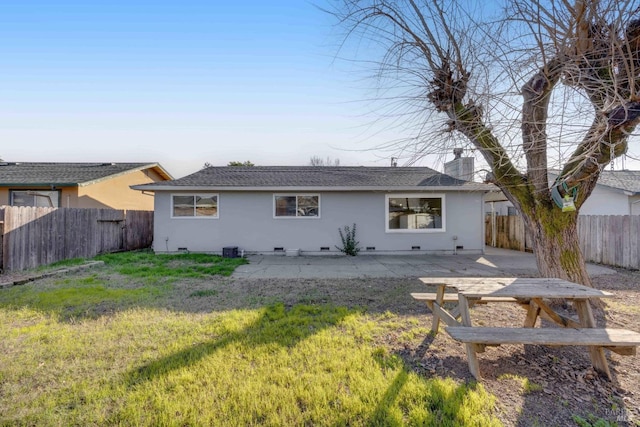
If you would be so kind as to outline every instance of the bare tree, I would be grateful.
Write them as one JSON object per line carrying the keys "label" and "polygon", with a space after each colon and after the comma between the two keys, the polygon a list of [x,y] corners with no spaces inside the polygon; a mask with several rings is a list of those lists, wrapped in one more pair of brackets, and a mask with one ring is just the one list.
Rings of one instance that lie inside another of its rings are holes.
{"label": "bare tree", "polygon": [[[640,25],[638,0],[509,0],[500,18],[491,16],[477,2],[448,0],[340,0],[336,9],[331,11],[347,31],[343,52],[348,51],[350,40],[375,42],[362,50],[368,54],[379,52],[372,62],[377,68],[377,82],[392,118],[397,121],[401,117],[411,136],[397,145],[401,149],[410,149],[420,156],[452,147],[460,137],[481,155],[491,173],[491,179],[517,208],[532,234],[538,269],[543,276],[564,278],[590,285],[577,235],[577,213],[591,193],[603,167],[626,152],[629,136],[640,120]],[[553,199],[566,196],[575,202],[576,211],[564,212]],[[557,169],[558,179],[550,181],[550,169]]]}
{"label": "bare tree", "polygon": [[309,165],[312,166],[340,166],[340,160],[336,158],[337,159],[333,159],[329,156],[328,156],[324,159],[318,156],[315,155],[310,158]]}

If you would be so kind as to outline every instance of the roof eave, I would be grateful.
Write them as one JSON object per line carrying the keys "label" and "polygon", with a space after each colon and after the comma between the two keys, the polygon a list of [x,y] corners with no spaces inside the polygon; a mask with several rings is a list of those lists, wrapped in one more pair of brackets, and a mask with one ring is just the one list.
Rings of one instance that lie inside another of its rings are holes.
{"label": "roof eave", "polygon": [[18,188],[25,187],[23,188],[44,187],[76,187],[80,186],[79,183],[57,182],[37,182],[33,183],[0,183],[0,187],[11,187]]}
{"label": "roof eave", "polygon": [[104,176],[103,177],[88,181],[76,184],[80,187],[91,185],[131,173],[148,169],[155,169],[159,172],[161,176],[166,177],[167,180],[172,180],[173,178],[170,174],[157,163],[146,164],[132,168],[116,173]]}
{"label": "roof eave", "polygon": [[324,186],[320,187],[308,186],[289,186],[285,187],[279,186],[199,186],[195,185],[185,186],[146,184],[141,185],[134,185],[130,187],[135,190],[146,191],[221,191],[248,192],[355,192],[360,191],[375,192],[421,192],[425,191],[434,192],[441,191],[484,192],[491,191],[491,188],[480,188],[476,186],[463,185],[459,186],[412,186],[392,187],[370,186]]}

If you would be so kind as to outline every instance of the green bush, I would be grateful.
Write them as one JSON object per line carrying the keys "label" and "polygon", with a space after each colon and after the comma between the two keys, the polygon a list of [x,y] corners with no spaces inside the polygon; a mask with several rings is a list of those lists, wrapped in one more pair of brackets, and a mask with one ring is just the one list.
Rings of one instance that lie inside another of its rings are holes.
{"label": "green bush", "polygon": [[344,226],[344,231],[339,228],[339,232],[342,243],[342,247],[335,246],[336,248],[347,255],[355,256],[360,252],[359,243],[356,239],[356,224],[354,223],[351,229],[349,226]]}

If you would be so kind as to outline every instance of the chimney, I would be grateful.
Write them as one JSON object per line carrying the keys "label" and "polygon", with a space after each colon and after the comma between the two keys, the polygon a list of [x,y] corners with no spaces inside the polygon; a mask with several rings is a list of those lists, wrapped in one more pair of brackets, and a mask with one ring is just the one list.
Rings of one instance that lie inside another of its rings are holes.
{"label": "chimney", "polygon": [[458,179],[466,181],[473,181],[474,169],[474,157],[461,157],[464,151],[463,148],[454,148],[453,152],[454,156],[454,159],[444,164],[444,173]]}

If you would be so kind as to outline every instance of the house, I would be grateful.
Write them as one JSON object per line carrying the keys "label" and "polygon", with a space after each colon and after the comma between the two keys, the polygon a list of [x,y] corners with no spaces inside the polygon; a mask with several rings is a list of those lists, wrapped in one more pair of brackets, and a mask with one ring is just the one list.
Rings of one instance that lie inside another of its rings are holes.
{"label": "house", "polygon": [[159,182],[172,179],[171,175],[157,163],[44,163],[22,162],[0,162],[0,205],[52,207],[130,209],[141,210],[153,210],[153,199],[152,195],[130,189],[130,185]]}
{"label": "house", "polygon": [[[603,170],[594,189],[589,197],[582,206],[579,215],[640,215],[640,171],[631,171],[627,170],[611,171]],[[495,212],[496,215],[517,215],[516,209],[504,196],[500,191],[488,194],[484,201],[488,204],[486,209],[487,213]],[[554,181],[558,174],[550,171],[550,179]]]}
{"label": "house", "polygon": [[613,171],[607,171],[603,170],[600,175],[597,184],[589,198],[585,202],[580,210],[580,215],[640,215],[640,171],[631,171],[627,170]]}
{"label": "house", "polygon": [[491,185],[462,181],[425,167],[210,167],[176,180],[131,186],[138,190],[155,193],[154,233],[154,251],[159,252],[187,251],[221,253],[226,246],[250,253],[270,253],[339,254],[341,245],[339,230],[356,223],[358,241],[363,253],[454,253],[458,251],[483,253],[484,247],[484,194],[496,187]]}

